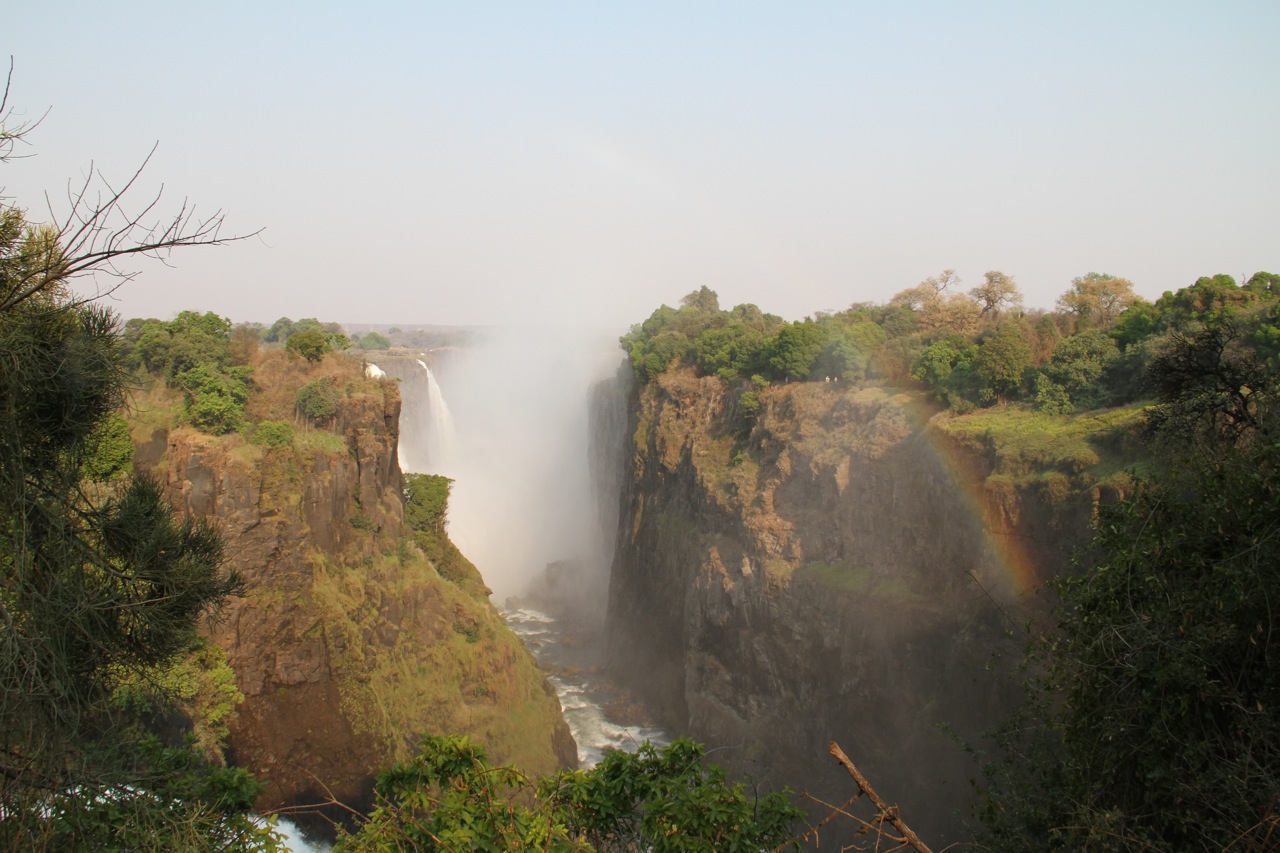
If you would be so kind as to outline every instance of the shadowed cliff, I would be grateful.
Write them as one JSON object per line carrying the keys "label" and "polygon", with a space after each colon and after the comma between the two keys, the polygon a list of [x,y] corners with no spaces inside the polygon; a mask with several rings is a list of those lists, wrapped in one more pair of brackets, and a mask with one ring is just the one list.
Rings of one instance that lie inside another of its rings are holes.
{"label": "shadowed cliff", "polygon": [[[1120,487],[1101,456],[1083,437],[1046,436],[1059,450],[1026,459],[1001,445],[999,424],[974,429],[966,419],[938,415],[914,394],[844,383],[792,383],[759,390],[758,407],[741,407],[741,394],[716,377],[698,377],[690,369],[672,369],[637,389],[630,402],[628,466],[609,604],[609,660],[612,674],[655,704],[669,727],[707,742],[720,762],[773,786],[788,785],[838,805],[850,796],[847,778],[826,756],[825,743],[837,739],[887,799],[900,804],[911,826],[938,844],[957,840],[972,768],[967,755],[939,726],[973,739],[998,719],[1013,697],[1010,688],[989,666],[994,655],[1018,653],[1005,631],[1032,610],[1027,594],[1035,582],[1068,569],[1073,548],[1087,540],[1094,503]],[[1123,432],[1128,414],[1093,429],[1099,437]]]}

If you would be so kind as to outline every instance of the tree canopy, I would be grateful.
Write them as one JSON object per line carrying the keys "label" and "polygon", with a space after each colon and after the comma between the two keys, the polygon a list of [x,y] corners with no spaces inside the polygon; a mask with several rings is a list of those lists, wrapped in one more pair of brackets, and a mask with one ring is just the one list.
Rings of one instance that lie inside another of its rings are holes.
{"label": "tree canopy", "polygon": [[658,853],[750,853],[774,849],[787,842],[802,813],[783,793],[749,796],[744,785],[727,783],[723,770],[705,763],[703,747],[683,738],[662,749],[646,742],[634,753],[611,751],[591,770],[565,771],[535,785],[515,768],[491,766],[482,748],[465,738],[429,737],[422,739],[418,756],[411,762],[394,767],[379,777],[376,790],[379,806],[358,832],[340,837],[336,853],[406,849],[426,851],[460,850],[603,851],[649,850]]}
{"label": "tree canopy", "polygon": [[715,292],[705,287],[682,298],[679,309],[663,305],[620,339],[638,382],[647,382],[676,367],[692,367],[701,375],[716,376],[735,388],[739,398],[755,402],[756,382],[835,381],[916,385],[944,405],[962,411],[977,406],[1022,402],[1052,414],[1134,402],[1156,392],[1144,378],[1146,366],[1180,334],[1228,321],[1236,324],[1264,362],[1280,366],[1279,275],[1258,271],[1243,288],[1227,275],[1206,276],[1152,304],[1136,296],[1129,280],[1095,272],[1074,279],[1055,313],[1024,309],[1013,276],[989,270],[981,284],[964,293],[953,269],[896,294],[884,306],[860,302],[839,313],[823,312],[789,323],[750,304],[722,310]]}

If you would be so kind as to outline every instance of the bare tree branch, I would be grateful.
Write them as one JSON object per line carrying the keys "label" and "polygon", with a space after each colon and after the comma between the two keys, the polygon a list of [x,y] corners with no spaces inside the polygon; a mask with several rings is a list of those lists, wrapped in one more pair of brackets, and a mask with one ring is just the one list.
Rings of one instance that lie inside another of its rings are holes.
{"label": "bare tree branch", "polygon": [[[14,62],[11,56],[3,92],[0,96],[0,164],[21,156],[13,154],[16,143],[25,141],[24,137],[42,122],[48,111],[33,121],[13,123],[13,109],[9,104],[9,97],[14,71]],[[3,199],[3,187],[0,187],[0,199]]]}
{"label": "bare tree branch", "polygon": [[[77,186],[68,181],[65,212],[59,214],[46,194],[51,225],[35,225],[22,221],[25,233],[0,246],[0,255],[6,262],[0,280],[0,312],[9,310],[38,295],[59,290],[81,278],[91,282],[84,295],[69,299],[68,308],[108,296],[140,273],[128,261],[133,257],[153,259],[168,265],[171,252],[176,248],[221,245],[259,235],[262,229],[241,235],[224,235],[225,212],[219,209],[205,216],[185,197],[174,214],[158,213],[164,187],[135,207],[132,201],[140,178],[156,151],[158,142],[118,190],[91,161],[85,177]],[[13,124],[9,95],[13,69],[12,59],[0,106],[0,163],[13,158],[13,148],[41,121]],[[0,205],[0,217],[17,209],[9,205]]]}
{"label": "bare tree branch", "polygon": [[[876,824],[880,833],[891,840],[920,853],[933,853],[930,849],[911,829],[902,819],[896,806],[888,806],[873,789],[870,784],[836,742],[832,741],[827,748],[830,753],[852,777],[859,790],[867,796],[877,810],[877,814],[871,823]],[[901,834],[901,838],[885,834],[882,825],[887,821]]]}

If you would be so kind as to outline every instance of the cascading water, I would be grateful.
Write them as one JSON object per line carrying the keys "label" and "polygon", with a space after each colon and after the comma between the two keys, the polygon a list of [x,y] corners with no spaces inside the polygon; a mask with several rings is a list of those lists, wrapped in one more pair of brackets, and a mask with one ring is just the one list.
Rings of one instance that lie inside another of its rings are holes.
{"label": "cascading water", "polygon": [[380,367],[401,383],[402,408],[400,442],[401,466],[407,471],[444,474],[454,479],[449,512],[449,536],[480,569],[503,609],[509,625],[541,663],[557,692],[584,765],[594,765],[605,748],[634,748],[645,739],[665,741],[662,731],[646,725],[641,711],[600,679],[598,652],[617,517],[625,423],[624,391],[615,378],[620,355],[611,340],[525,329],[517,334],[491,334],[473,345],[433,354],[430,369],[424,361],[401,357],[378,358]]}
{"label": "cascading water", "polygon": [[406,358],[389,354],[377,355],[378,363],[367,363],[366,372],[370,377],[386,377],[397,382],[401,390],[400,440],[397,448],[400,467],[405,473],[427,473],[452,475],[450,471],[457,443],[453,417],[433,372],[424,358]]}
{"label": "cascading water", "polygon": [[455,451],[456,439],[453,419],[448,406],[433,373],[425,361],[417,358],[416,363],[422,367],[426,376],[427,406],[429,422],[423,437],[426,445],[425,466],[423,471],[404,468],[402,459],[402,470],[412,470],[416,473],[432,473],[448,475]]}

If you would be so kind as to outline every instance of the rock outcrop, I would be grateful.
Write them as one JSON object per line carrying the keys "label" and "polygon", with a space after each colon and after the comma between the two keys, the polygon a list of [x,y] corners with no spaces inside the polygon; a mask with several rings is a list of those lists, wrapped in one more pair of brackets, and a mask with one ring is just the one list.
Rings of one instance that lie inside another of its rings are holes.
{"label": "rock outcrop", "polygon": [[[487,590],[468,588],[441,577],[403,528],[403,479],[396,456],[400,399],[394,381],[366,380],[355,366],[331,356],[326,364],[292,380],[295,386],[327,370],[343,393],[331,421],[317,426],[299,422],[291,446],[258,446],[239,434],[214,438],[185,427],[155,430],[139,438],[137,466],[157,473],[178,511],[211,520],[225,535],[229,566],[246,580],[246,595],[230,601],[208,629],[211,639],[224,649],[244,697],[228,738],[228,760],[252,770],[267,786],[258,805],[268,809],[335,799],[359,809],[369,805],[374,774],[409,757],[422,734],[469,734],[484,744],[496,761],[515,763],[535,776],[576,764],[576,749],[551,686],[487,599]],[[291,404],[294,388],[276,393]]]}
{"label": "rock outcrop", "polygon": [[1088,488],[1088,475],[1068,476],[1065,493],[1011,478],[991,477],[999,462],[990,446],[947,428],[944,417],[911,394],[831,383],[803,383],[760,390],[757,410],[716,378],[671,370],[637,391],[631,400],[629,457],[608,613],[608,657],[613,675],[651,702],[669,727],[708,743],[718,762],[777,786],[787,785],[838,804],[851,794],[847,777],[829,761],[824,745],[836,739],[887,799],[901,804],[909,823],[940,845],[956,839],[973,769],[963,749],[939,730],[940,725],[974,738],[997,720],[1010,699],[1010,687],[987,670],[994,653],[1018,654],[1005,633],[1008,615],[1021,612],[1031,583],[1067,569],[1073,549],[1086,541],[1097,489]]}

